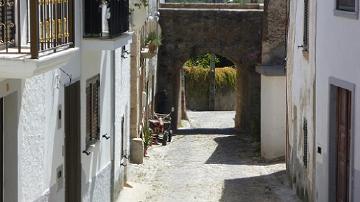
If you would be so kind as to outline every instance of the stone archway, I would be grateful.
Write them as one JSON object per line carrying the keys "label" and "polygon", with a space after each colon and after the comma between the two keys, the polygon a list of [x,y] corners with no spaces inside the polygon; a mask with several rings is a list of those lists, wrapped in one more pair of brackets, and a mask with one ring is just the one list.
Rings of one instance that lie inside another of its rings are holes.
{"label": "stone archway", "polygon": [[162,29],[162,45],[159,49],[158,60],[157,93],[166,91],[167,97],[165,102],[156,102],[157,108],[165,112],[171,112],[171,107],[175,107],[174,120],[173,126],[176,127],[178,122],[180,109],[179,93],[180,71],[185,61],[193,55],[200,55],[208,52],[220,55],[226,57],[234,63],[238,70],[238,85],[237,96],[236,119],[235,124],[237,128],[243,131],[250,131],[254,124],[259,125],[260,119],[260,75],[255,72],[255,64],[260,62],[261,46],[262,17],[263,11],[258,6],[250,9],[243,9],[239,7],[235,9],[221,9],[207,8],[205,3],[202,9],[182,8],[166,8],[166,4],[163,4],[160,9],[160,25]]}

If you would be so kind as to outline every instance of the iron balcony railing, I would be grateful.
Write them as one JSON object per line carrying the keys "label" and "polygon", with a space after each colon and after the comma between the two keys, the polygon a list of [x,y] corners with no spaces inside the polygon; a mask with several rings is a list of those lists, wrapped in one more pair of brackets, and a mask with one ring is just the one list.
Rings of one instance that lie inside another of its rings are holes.
{"label": "iron balcony railing", "polygon": [[129,0],[85,0],[85,16],[85,23],[84,37],[101,37],[110,38],[118,36],[123,33],[129,30]]}
{"label": "iron balcony railing", "polygon": [[70,48],[74,46],[74,0],[0,0],[0,54],[30,54],[31,58],[36,59],[43,55]]}

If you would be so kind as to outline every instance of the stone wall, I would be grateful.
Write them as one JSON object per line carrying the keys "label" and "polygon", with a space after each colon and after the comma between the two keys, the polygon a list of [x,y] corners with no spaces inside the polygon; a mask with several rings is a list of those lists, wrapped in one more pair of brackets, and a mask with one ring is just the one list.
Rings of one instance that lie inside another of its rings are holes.
{"label": "stone wall", "polygon": [[214,109],[210,109],[209,106],[209,96],[208,92],[200,94],[198,95],[200,96],[194,96],[194,93],[190,94],[189,92],[191,89],[185,84],[186,101],[186,105],[188,110],[197,111],[234,111],[236,108],[236,91],[233,89],[227,89],[229,88],[223,89],[216,89],[215,96],[215,104]]}
{"label": "stone wall", "polygon": [[160,8],[183,8],[202,9],[262,9],[263,7],[263,5],[262,4],[254,3],[243,4],[235,3],[163,3],[165,4],[160,4]]}
{"label": "stone wall", "polygon": [[[261,46],[261,35],[263,11],[260,9],[238,9],[234,10],[228,9],[221,10],[217,9],[206,9],[162,8],[160,10],[160,25],[162,29],[162,45],[159,50],[157,92],[165,90],[169,94],[165,103],[157,104],[157,107],[165,108],[169,113],[172,107],[179,106],[180,71],[186,61],[192,56],[207,53],[214,53],[230,59],[243,74],[239,82],[240,90],[238,94],[236,125],[239,129],[250,131],[250,123],[255,121],[254,117],[259,116],[260,84],[260,77],[255,71],[255,64],[259,62]],[[175,112],[174,119],[179,121],[180,116]],[[176,127],[178,123],[174,122],[172,126]]]}

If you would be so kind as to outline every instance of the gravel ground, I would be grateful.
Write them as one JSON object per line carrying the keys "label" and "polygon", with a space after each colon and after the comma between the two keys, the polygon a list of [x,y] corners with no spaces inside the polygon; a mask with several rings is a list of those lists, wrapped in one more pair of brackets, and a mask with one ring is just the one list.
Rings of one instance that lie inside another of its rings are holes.
{"label": "gravel ground", "polygon": [[138,201],[155,202],[210,202],[214,201],[233,202],[271,202],[284,201],[288,202],[299,201],[290,188],[286,179],[284,162],[274,162],[270,163],[262,161],[259,156],[259,143],[254,141],[249,135],[234,135],[233,125],[234,112],[188,112],[191,128],[184,122],[183,127],[168,146],[153,146],[149,151],[149,156],[142,165],[129,164],[129,186],[123,190],[118,201],[134,202]]}

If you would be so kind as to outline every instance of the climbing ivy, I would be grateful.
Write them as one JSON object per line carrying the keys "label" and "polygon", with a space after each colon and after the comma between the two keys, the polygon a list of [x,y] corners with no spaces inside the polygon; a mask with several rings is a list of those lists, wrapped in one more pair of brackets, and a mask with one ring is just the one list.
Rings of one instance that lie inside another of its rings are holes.
{"label": "climbing ivy", "polygon": [[[192,89],[196,89],[196,91],[200,91],[202,90],[207,92],[209,87],[210,82],[209,77],[210,69],[208,68],[201,68],[193,66],[194,67],[185,67],[184,70],[184,74],[187,85],[192,87]],[[235,90],[236,84],[236,69],[232,67],[225,67],[221,68],[216,68],[215,71],[215,84],[216,88],[231,89]]]}

